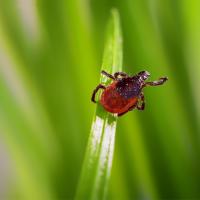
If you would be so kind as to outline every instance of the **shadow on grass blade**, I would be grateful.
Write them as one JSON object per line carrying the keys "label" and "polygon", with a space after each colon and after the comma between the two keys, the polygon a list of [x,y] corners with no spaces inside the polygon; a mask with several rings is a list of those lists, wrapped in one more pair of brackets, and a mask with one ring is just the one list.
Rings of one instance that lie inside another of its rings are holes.
{"label": "shadow on grass blade", "polygon": [[[96,111],[93,119],[91,131],[86,152],[85,159],[83,164],[82,173],[80,178],[76,196],[76,199],[103,199],[106,197],[107,189],[111,171],[113,156],[114,148],[115,136],[117,121],[117,117],[114,116],[106,112],[98,102],[97,104]],[[122,71],[122,40],[120,24],[119,17],[117,10],[113,9],[111,18],[108,24],[108,29],[107,38],[105,46],[104,55],[102,66],[102,70],[104,70],[109,73],[113,73],[117,71]],[[110,80],[106,77],[101,76],[100,81],[102,83],[108,84]]]}

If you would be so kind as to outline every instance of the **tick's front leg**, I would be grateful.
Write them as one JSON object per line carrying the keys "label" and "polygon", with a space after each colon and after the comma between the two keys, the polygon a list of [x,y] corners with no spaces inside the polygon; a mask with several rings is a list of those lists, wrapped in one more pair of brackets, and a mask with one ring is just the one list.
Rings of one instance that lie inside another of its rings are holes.
{"label": "tick's front leg", "polygon": [[145,108],[145,98],[143,93],[141,93],[139,99],[138,100],[137,109],[140,110],[144,110]]}
{"label": "tick's front leg", "polygon": [[166,77],[162,77],[158,80],[150,82],[146,82],[143,87],[150,86],[157,86],[161,85],[167,81],[169,79]]}
{"label": "tick's front leg", "polygon": [[106,89],[106,87],[104,85],[100,84],[95,88],[95,90],[93,92],[91,99],[92,102],[96,103],[95,99],[96,93],[97,93],[99,89]]}

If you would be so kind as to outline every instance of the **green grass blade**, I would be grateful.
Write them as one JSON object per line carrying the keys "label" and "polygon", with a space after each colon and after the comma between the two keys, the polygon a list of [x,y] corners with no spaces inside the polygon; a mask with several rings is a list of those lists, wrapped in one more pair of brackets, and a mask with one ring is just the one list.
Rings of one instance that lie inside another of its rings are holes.
{"label": "green grass blade", "polygon": [[[114,116],[108,113],[103,109],[101,105],[97,104],[96,111],[93,121],[84,162],[77,192],[76,199],[104,199],[106,196],[107,189],[111,171],[113,155],[116,127],[117,121],[117,117]],[[108,31],[107,40],[105,45],[104,56],[103,60],[102,69],[110,73],[113,73],[117,71],[122,71],[122,39],[120,25],[119,16],[117,11],[113,9],[111,19],[108,25]],[[108,84],[110,80],[105,76],[101,76],[100,80],[102,84],[103,83]]]}

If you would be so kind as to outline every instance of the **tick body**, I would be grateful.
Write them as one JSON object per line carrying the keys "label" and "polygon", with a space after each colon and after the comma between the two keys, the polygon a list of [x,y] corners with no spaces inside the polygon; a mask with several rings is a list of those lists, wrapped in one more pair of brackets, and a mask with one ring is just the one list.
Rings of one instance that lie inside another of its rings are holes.
{"label": "tick body", "polygon": [[111,84],[107,86],[105,86],[101,84],[99,84],[93,92],[91,100],[96,104],[95,97],[96,94],[99,89],[103,89],[103,91],[100,98],[100,103],[108,112],[116,114],[120,116],[136,108],[139,110],[144,110],[145,106],[145,104],[143,90],[146,86],[156,86],[161,85],[169,79],[166,77],[162,77],[159,79],[155,81],[149,82],[145,82],[146,79],[150,76],[149,72],[145,71],[142,71],[137,74],[133,76],[128,76],[126,73],[122,72],[117,72],[113,75],[106,73],[108,72],[102,71],[101,73],[106,76],[112,79],[113,80]]}

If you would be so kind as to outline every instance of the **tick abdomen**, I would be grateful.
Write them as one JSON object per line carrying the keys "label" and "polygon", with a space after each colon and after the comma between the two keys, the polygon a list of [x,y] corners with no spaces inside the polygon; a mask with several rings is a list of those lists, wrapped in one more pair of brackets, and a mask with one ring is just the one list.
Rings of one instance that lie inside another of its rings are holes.
{"label": "tick abdomen", "polygon": [[137,102],[137,96],[133,98],[125,98],[118,90],[116,86],[117,83],[115,82],[114,81],[111,85],[104,90],[101,96],[100,102],[104,107],[106,110],[112,113],[122,113],[129,109],[129,108],[135,106]]}

